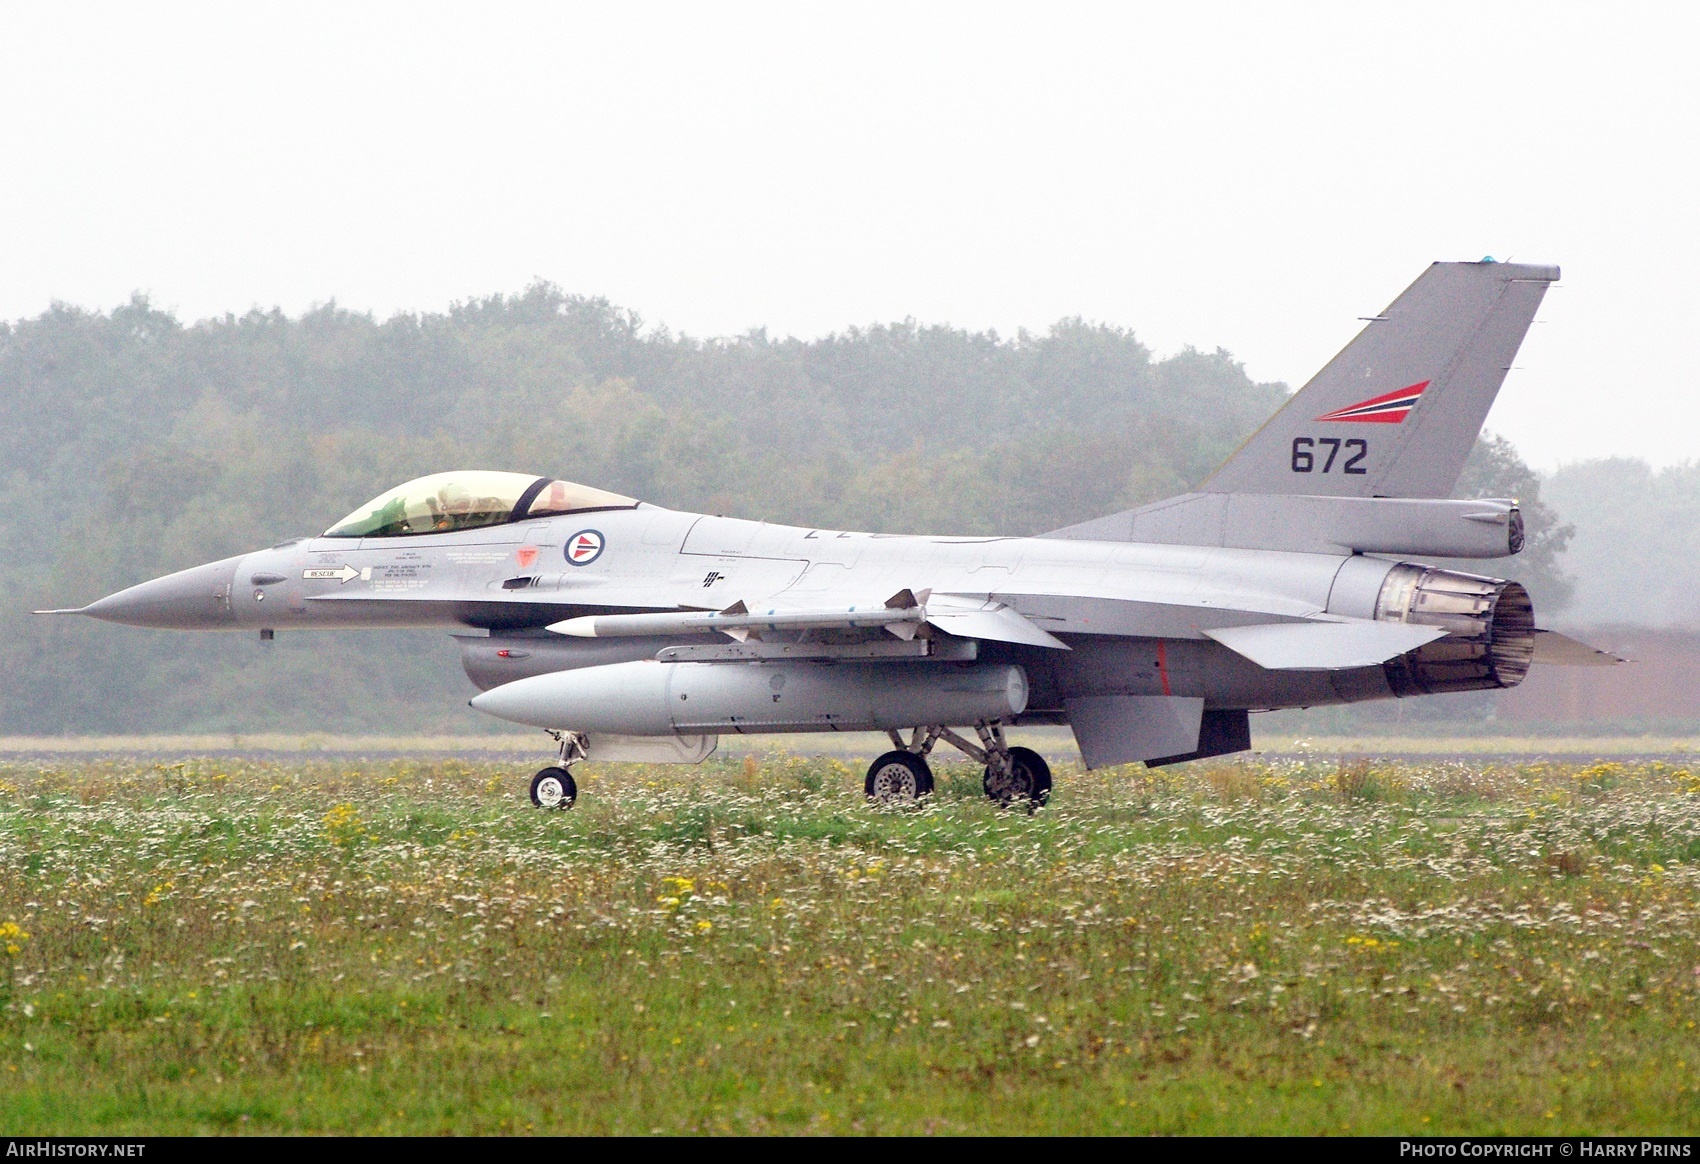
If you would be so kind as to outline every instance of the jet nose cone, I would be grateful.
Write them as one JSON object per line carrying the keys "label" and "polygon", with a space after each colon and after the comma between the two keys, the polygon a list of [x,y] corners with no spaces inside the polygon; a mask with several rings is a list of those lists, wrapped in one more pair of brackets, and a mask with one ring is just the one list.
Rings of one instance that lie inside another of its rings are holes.
{"label": "jet nose cone", "polygon": [[131,587],[101,599],[79,611],[88,616],[116,623],[164,629],[233,629],[237,625],[230,601],[231,588],[242,555],[184,570]]}

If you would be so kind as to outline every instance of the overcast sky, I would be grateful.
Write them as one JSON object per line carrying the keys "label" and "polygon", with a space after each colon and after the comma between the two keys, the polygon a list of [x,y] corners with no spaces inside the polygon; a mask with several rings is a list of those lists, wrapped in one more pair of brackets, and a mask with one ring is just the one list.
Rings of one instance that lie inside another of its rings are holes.
{"label": "overcast sky", "polygon": [[1695,457],[1700,395],[1693,354],[1700,319],[1699,6],[1604,4],[967,5],[313,4],[0,6],[0,318],[36,315],[54,300],[107,309],[139,289],[186,319],[276,305],[292,313],[327,299],[384,316],[550,280],[699,336],[760,327],[805,337],[901,317],[1009,332],[1075,314],[1132,327],[1156,350],[1227,347],[1259,378],[1301,383],[1432,260],[1495,256],[1564,267],[1489,422],[1539,465],[1620,453],[1666,464]]}

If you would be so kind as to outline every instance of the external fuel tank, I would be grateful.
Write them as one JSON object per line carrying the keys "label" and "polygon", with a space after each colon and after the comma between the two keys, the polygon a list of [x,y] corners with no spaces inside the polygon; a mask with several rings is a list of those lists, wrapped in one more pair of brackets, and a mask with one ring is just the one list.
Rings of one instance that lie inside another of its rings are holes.
{"label": "external fuel tank", "polygon": [[472,699],[472,707],[501,718],[551,729],[629,735],[712,733],[886,730],[925,724],[963,724],[1010,719],[1026,709],[1029,687],[1021,666],[937,663],[856,663],[792,660],[780,663],[669,663],[645,660],[550,673],[503,684]]}

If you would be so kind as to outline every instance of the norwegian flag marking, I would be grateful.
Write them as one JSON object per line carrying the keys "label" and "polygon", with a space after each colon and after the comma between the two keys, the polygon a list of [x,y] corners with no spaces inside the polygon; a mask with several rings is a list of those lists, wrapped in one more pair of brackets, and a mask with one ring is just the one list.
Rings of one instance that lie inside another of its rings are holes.
{"label": "norwegian flag marking", "polygon": [[599,556],[604,546],[603,534],[595,530],[585,530],[572,535],[567,541],[565,547],[565,556],[570,563],[577,565],[586,565]]}
{"label": "norwegian flag marking", "polygon": [[1316,421],[1398,424],[1402,422],[1418,402],[1430,382],[1424,381],[1317,416]]}

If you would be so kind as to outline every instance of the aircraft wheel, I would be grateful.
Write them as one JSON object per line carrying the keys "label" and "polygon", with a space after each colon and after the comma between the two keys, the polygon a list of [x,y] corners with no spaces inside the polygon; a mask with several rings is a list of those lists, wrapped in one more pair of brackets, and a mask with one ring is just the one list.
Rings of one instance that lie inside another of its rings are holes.
{"label": "aircraft wheel", "polygon": [[983,787],[988,797],[1002,805],[1007,805],[1018,800],[1025,800],[1035,805],[1043,805],[1047,800],[1052,787],[1052,776],[1047,763],[1036,751],[1023,747],[1009,748],[1010,770],[1008,774],[998,773],[988,765],[983,780]]}
{"label": "aircraft wheel", "polygon": [[877,803],[893,805],[915,803],[920,797],[933,793],[934,781],[930,768],[924,758],[906,751],[895,750],[879,756],[869,768],[865,784],[867,798]]}
{"label": "aircraft wheel", "polygon": [[546,809],[570,809],[575,804],[577,792],[576,784],[568,770],[559,766],[549,766],[536,773],[530,785],[530,799],[535,806]]}

